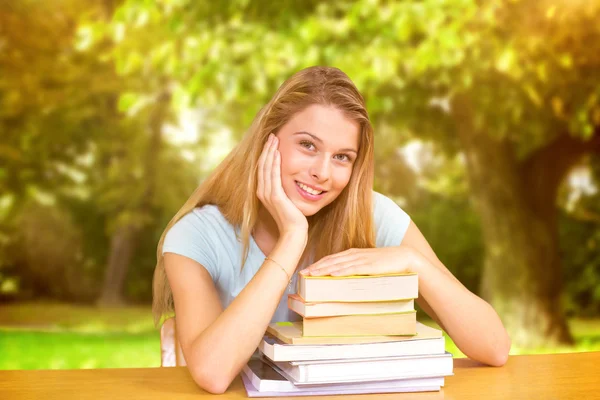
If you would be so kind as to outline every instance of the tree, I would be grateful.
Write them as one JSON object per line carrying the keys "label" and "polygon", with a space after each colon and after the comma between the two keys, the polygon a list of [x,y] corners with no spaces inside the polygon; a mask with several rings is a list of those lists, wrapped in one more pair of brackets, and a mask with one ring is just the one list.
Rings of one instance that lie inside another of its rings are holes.
{"label": "tree", "polygon": [[[2,242],[3,252],[15,245],[19,246],[20,253],[8,252],[4,264],[16,266],[19,258],[29,261],[17,269],[30,284],[37,282],[47,287],[39,292],[54,293],[63,299],[84,298],[90,294],[81,292],[89,288],[86,272],[75,262],[85,263],[79,250],[82,238],[74,234],[81,227],[74,226],[65,204],[73,200],[82,200],[91,195],[86,179],[97,149],[106,131],[114,131],[118,121],[105,112],[105,105],[120,87],[113,71],[94,55],[82,52],[78,45],[77,29],[82,16],[97,10],[97,2],[71,0],[63,2],[61,9],[48,2],[29,0],[17,2],[4,2],[0,4],[0,40],[3,48],[0,59],[0,199],[4,206],[0,213],[0,228],[6,235]],[[54,254],[55,263],[39,264],[44,254]],[[35,213],[40,207],[48,218],[36,220]],[[55,236],[51,238],[40,237],[41,233],[55,230]],[[55,271],[55,282],[47,280],[49,271]],[[75,283],[79,278],[84,279],[78,288]],[[77,243],[68,241],[77,236]],[[42,229],[36,236],[35,227]],[[38,250],[45,247],[50,253]],[[63,224],[53,223],[59,219]]]}
{"label": "tree", "polygon": [[559,184],[574,163],[585,153],[597,151],[600,138],[600,53],[599,2],[525,1],[426,0],[389,3],[376,1],[284,2],[273,6],[260,2],[237,1],[222,9],[209,2],[147,2],[130,0],[118,9],[112,27],[123,34],[115,53],[123,65],[135,65],[147,72],[170,75],[195,105],[214,111],[212,115],[240,131],[285,78],[302,67],[318,64],[336,66],[348,73],[365,96],[373,120],[399,132],[382,144],[395,147],[411,136],[432,140],[447,153],[464,152],[471,192],[482,220],[482,230],[486,249],[482,293],[499,312],[517,344],[526,346],[571,341],[560,303],[561,286],[555,201]]}
{"label": "tree", "polygon": [[[18,215],[18,207],[33,193],[53,193],[76,182],[74,178],[81,167],[81,157],[90,151],[90,144],[101,132],[97,122],[111,123],[95,106],[106,100],[105,94],[111,90],[111,71],[102,67],[95,58],[81,53],[73,46],[79,17],[93,7],[80,1],[66,1],[63,9],[58,10],[43,2],[30,0],[0,4],[0,39],[4,45],[0,57],[0,133],[2,140],[0,144],[0,193],[9,197],[13,208],[7,214]],[[30,12],[33,7],[37,7],[37,12]]]}
{"label": "tree", "polygon": [[[166,81],[159,76],[146,77],[142,74],[135,79],[123,80],[118,75],[120,66],[111,56],[114,46],[112,37],[106,34],[106,26],[114,11],[115,1],[105,0],[98,3],[98,7],[80,19],[78,32],[84,52],[114,74],[113,80],[120,83],[117,90],[110,91],[104,104],[100,108],[110,121],[116,121],[114,129],[105,133],[104,140],[98,140],[97,156],[101,161],[95,192],[99,208],[107,214],[106,231],[110,237],[103,284],[98,301],[99,305],[119,305],[124,302],[123,295],[129,267],[132,262],[142,231],[151,227],[154,215],[157,211],[157,169],[163,149],[163,126],[169,120],[171,95]],[[131,91],[142,87],[152,90],[144,100],[144,104],[136,104]],[[131,112],[135,105],[137,110]]]}
{"label": "tree", "polygon": [[[171,97],[167,81],[156,76],[122,79],[111,55],[114,48],[111,38],[103,34],[114,9],[111,1],[66,1],[59,7],[52,3],[29,0],[0,4],[0,40],[3,50],[0,54],[0,237],[0,268],[7,267],[0,276],[19,275],[24,290],[34,288],[37,296],[45,293],[61,299],[86,301],[100,293],[103,304],[120,303],[126,289],[126,279],[131,266],[144,270],[145,257],[134,258],[137,245],[142,239],[154,242],[175,208],[173,197],[185,198],[196,184],[197,176],[192,164],[181,158],[180,150],[163,142],[163,125],[171,119]],[[130,94],[142,87],[153,90],[139,102]],[[41,233],[55,231],[55,237],[45,238],[35,234],[37,228]],[[51,253],[56,262],[38,263]],[[96,283],[105,275],[104,290]],[[169,193],[162,190],[167,181],[170,185]],[[37,212],[46,215],[45,219],[36,218]],[[157,166],[165,166],[167,171],[161,171]],[[8,249],[20,249],[18,254]],[[150,288],[150,278],[145,281]]]}

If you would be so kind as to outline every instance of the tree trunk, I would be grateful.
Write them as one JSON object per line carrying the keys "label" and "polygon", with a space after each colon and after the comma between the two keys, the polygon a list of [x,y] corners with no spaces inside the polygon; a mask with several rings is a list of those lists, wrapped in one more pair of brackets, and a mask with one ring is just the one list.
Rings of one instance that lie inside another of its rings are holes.
{"label": "tree trunk", "polygon": [[485,133],[476,131],[469,103],[458,100],[454,109],[460,138],[465,152],[471,192],[481,217],[482,227],[486,249],[481,290],[483,297],[492,304],[501,317],[511,336],[513,343],[521,347],[533,347],[573,342],[560,303],[562,286],[556,210],[555,206],[556,190],[566,170],[561,174],[546,174],[537,162],[523,164],[518,161],[514,150],[508,141],[494,139]]}
{"label": "tree trunk", "polygon": [[112,237],[110,248],[110,253],[106,270],[103,288],[98,304],[105,306],[118,306],[123,304],[124,300],[122,296],[127,271],[135,249],[137,242],[136,243],[137,230],[129,225],[118,227]]}
{"label": "tree trunk", "polygon": [[165,89],[159,95],[153,109],[150,114],[148,123],[149,139],[143,159],[144,178],[142,180],[145,185],[142,196],[136,210],[131,210],[137,215],[141,216],[141,222],[135,221],[119,226],[116,230],[111,240],[110,253],[103,287],[98,305],[111,306],[124,304],[123,291],[130,263],[137,246],[138,234],[146,225],[147,216],[152,214],[153,199],[156,188],[156,165],[158,161],[158,156],[162,147],[162,127],[167,117],[170,100],[170,93]]}

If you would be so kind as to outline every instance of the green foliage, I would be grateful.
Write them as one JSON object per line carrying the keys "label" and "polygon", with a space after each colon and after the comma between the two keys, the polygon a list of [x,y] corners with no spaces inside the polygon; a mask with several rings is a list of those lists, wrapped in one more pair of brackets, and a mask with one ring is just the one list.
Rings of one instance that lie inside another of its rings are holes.
{"label": "green foliage", "polygon": [[[221,133],[224,127],[231,129],[233,142],[240,138],[254,116],[284,80],[299,69],[316,64],[336,66],[347,72],[363,93],[376,128],[376,190],[401,200],[443,261],[470,289],[477,290],[483,247],[479,227],[468,199],[464,166],[455,154],[461,152],[455,129],[462,121],[453,113],[456,96],[467,95],[472,104],[476,126],[482,133],[510,139],[521,158],[564,132],[587,139],[600,124],[600,2],[474,0],[340,1],[258,1],[126,0],[110,11],[110,2],[67,0],[60,4],[29,0],[0,4],[0,284],[19,276],[23,291],[41,277],[44,257],[54,257],[56,277],[68,271],[83,282],[78,291],[57,280],[48,295],[86,300],[99,291],[110,248],[111,235],[122,223],[140,228],[137,252],[128,273],[127,298],[148,302],[156,244],[163,228],[217,159],[211,152],[215,143],[226,149],[233,143]],[[599,313],[597,240],[598,223],[565,217],[561,223],[568,306],[574,315]],[[164,138],[155,152],[149,131],[159,103],[166,113],[164,122],[178,125],[177,116],[188,108],[200,110],[199,139],[193,143],[176,144]],[[436,152],[449,155],[443,162],[426,159],[424,171],[414,172],[397,150],[414,138],[435,144]],[[41,251],[32,232],[49,234]],[[23,252],[19,263],[8,250],[16,246]],[[34,209],[50,210],[38,219]],[[160,97],[167,92],[170,97],[163,105]]]}
{"label": "green foliage", "polygon": [[589,316],[600,315],[600,253],[597,249],[600,245],[600,232],[597,223],[583,223],[574,221],[564,214],[561,219],[561,249],[563,261],[568,267],[564,269],[565,295],[567,312],[572,315]]}
{"label": "green foliage", "polygon": [[565,211],[561,212],[560,216],[561,252],[563,263],[568,267],[564,269],[564,277],[566,292],[565,298],[566,308],[571,315],[593,316],[600,314],[600,253],[598,249],[600,245],[600,192],[597,186],[598,179],[600,175],[600,157],[596,156],[588,158],[592,181],[596,183],[596,191],[592,190],[588,187],[587,192],[581,193],[576,201],[569,201],[569,197],[561,199],[565,206]]}
{"label": "green foliage", "polygon": [[[108,99],[115,74],[92,55],[76,52],[70,45],[81,14],[92,9],[92,5],[76,1],[67,1],[60,12],[55,12],[51,3],[26,1],[0,5],[0,22],[3,46],[3,50],[0,54],[0,130],[2,137],[0,148],[0,192],[16,195],[15,206],[22,204],[29,190],[52,192],[58,187],[75,183],[78,170],[79,158],[88,151],[90,145],[112,122],[102,106]],[[30,12],[32,7],[36,7],[36,12]]]}
{"label": "green foliage", "polygon": [[484,247],[479,219],[472,206],[469,197],[469,190],[466,184],[466,170],[462,157],[449,157],[432,146],[423,146],[420,151],[414,150],[421,166],[418,180],[412,194],[402,206],[408,213],[419,228],[439,258],[460,281],[473,292],[478,293],[484,255]]}
{"label": "green foliage", "polygon": [[[103,35],[107,28],[103,2],[68,1],[58,10],[50,3],[30,1],[0,5],[0,42],[4,43],[0,57],[0,134],[2,138],[0,150],[0,283],[13,282],[19,297],[42,296],[91,302],[100,291],[109,251],[110,236],[118,224],[127,224],[144,227],[143,239],[152,244],[142,246],[145,256],[136,258],[132,269],[144,271],[143,285],[150,288],[149,260],[161,231],[174,212],[194,188],[198,179],[197,168],[181,156],[179,148],[166,143],[157,154],[151,154],[147,122],[153,110],[154,97],[142,97],[131,89],[140,81],[119,79],[111,58],[112,46]],[[155,164],[165,167],[150,178],[147,166]],[[148,181],[153,183],[155,190],[150,192]],[[147,288],[142,296],[147,299],[149,295]],[[149,161],[148,153],[158,158]]]}
{"label": "green foliage", "polygon": [[[277,10],[263,2],[241,2],[229,7],[216,7],[211,3],[192,1],[150,3],[132,0],[125,3],[114,16],[112,33],[120,32],[115,54],[120,73],[134,76],[139,71],[152,75],[168,74],[187,91],[193,103],[221,111],[217,117],[236,127],[246,127],[261,104],[265,103],[279,83],[298,69],[314,64],[335,65],[347,72],[367,98],[368,107],[374,119],[400,128],[405,127],[420,136],[427,135],[451,148],[455,147],[452,115],[443,104],[459,93],[469,93],[474,103],[477,125],[496,137],[511,137],[523,155],[552,139],[557,132],[567,130],[575,136],[589,137],[599,118],[598,91],[599,72],[597,59],[599,30],[593,22],[600,14],[598,1],[573,4],[555,1],[491,1],[482,4],[473,0],[381,2],[377,1],[295,2],[278,3]],[[149,63],[135,62],[145,58],[150,43]]]}
{"label": "green foliage", "polygon": [[413,211],[409,210],[411,216],[436,253],[438,257],[465,286],[475,293],[479,293],[479,283],[481,278],[484,250],[479,220],[469,204],[468,199],[454,199],[425,193]]}
{"label": "green foliage", "polygon": [[16,229],[13,244],[9,247],[10,263],[16,270],[6,272],[16,274],[20,277],[20,290],[22,295],[35,293],[36,296],[56,298],[64,300],[85,299],[91,300],[94,294],[91,290],[96,277],[91,273],[80,266],[85,266],[81,232],[79,228],[70,217],[69,213],[59,207],[43,206],[33,203],[22,208],[22,213],[16,219]]}

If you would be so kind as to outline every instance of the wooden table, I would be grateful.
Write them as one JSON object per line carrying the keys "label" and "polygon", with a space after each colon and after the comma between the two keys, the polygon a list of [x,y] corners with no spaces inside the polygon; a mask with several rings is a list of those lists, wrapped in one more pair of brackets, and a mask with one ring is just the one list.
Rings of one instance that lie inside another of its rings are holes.
{"label": "wooden table", "polygon": [[[504,367],[498,368],[486,367],[467,359],[455,359],[455,375],[446,379],[446,385],[440,392],[418,393],[363,395],[336,397],[329,396],[321,398],[331,399],[338,398],[361,400],[372,399],[422,399],[465,399],[533,399],[537,400],[570,399],[582,400],[600,399],[600,352],[553,355],[512,356]],[[244,399],[246,394],[239,376],[224,395],[217,396],[204,392],[197,387],[185,367],[171,368],[121,369],[69,370],[0,371],[0,400],[29,399],[60,400],[79,399],[154,399],[158,400],[185,399],[199,400],[210,398]],[[317,399],[321,397],[303,397],[307,399]]]}

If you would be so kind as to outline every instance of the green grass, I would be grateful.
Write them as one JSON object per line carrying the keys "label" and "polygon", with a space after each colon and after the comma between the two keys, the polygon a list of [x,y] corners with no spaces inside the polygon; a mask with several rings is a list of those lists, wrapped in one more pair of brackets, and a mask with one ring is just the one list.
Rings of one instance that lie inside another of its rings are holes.
{"label": "green grass", "polygon": [[137,333],[154,331],[150,307],[134,306],[119,308],[101,308],[90,306],[84,306],[61,303],[21,303],[0,306],[0,329],[12,328],[49,331],[47,330],[59,331],[63,330],[94,333],[103,332],[122,332]]}
{"label": "green grass", "polygon": [[[65,304],[27,303],[0,306],[0,370],[15,369],[63,369],[156,367],[160,365],[160,345],[159,332],[153,326],[150,307],[100,308],[88,306],[76,306]],[[600,351],[600,319],[570,320],[570,326],[577,343],[572,347],[537,349],[536,350],[513,348],[510,354],[520,354],[595,351]],[[465,357],[447,336],[446,347],[456,357]],[[421,320],[429,325],[436,326],[431,321]]]}
{"label": "green grass", "polygon": [[66,369],[99,368],[160,367],[160,339],[158,330],[154,329],[150,307],[100,308],[89,306],[77,306],[66,304],[26,303],[0,306],[0,369]]}
{"label": "green grass", "polygon": [[0,358],[0,369],[76,369],[99,368],[150,367],[156,367],[160,366],[159,340],[157,334],[153,332],[135,334],[127,333],[95,333],[17,331],[0,331],[0,347],[2,351]]}

